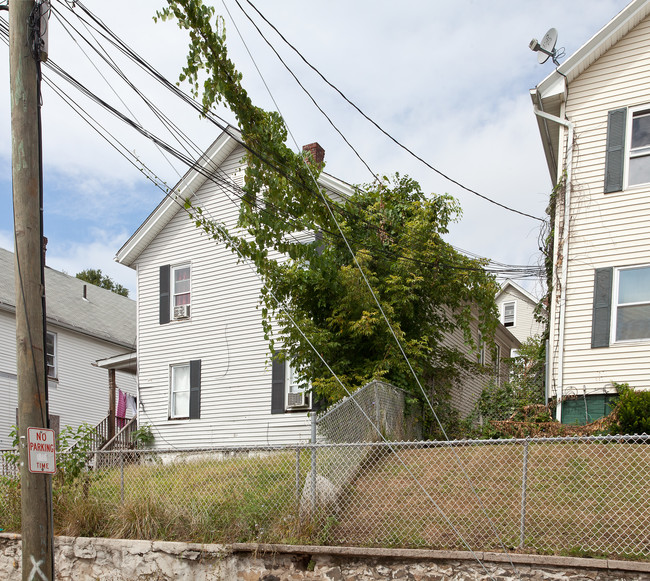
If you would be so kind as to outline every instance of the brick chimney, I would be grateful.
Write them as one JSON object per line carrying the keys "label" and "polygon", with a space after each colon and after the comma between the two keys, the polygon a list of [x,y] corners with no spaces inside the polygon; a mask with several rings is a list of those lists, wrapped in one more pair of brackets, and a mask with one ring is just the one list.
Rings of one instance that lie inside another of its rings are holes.
{"label": "brick chimney", "polygon": [[305,152],[310,152],[312,156],[315,163],[319,164],[323,163],[325,154],[325,150],[316,142],[303,146],[302,151]]}

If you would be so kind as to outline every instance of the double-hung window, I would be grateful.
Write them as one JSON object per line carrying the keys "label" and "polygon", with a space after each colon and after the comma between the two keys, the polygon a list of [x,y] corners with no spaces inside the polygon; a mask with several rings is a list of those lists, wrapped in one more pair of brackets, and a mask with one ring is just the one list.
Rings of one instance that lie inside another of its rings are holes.
{"label": "double-hung window", "polygon": [[503,315],[502,322],[505,327],[515,327],[515,316],[516,302],[514,301],[503,303]]}
{"label": "double-hung window", "polygon": [[191,274],[190,265],[183,265],[181,266],[172,267],[172,287],[173,299],[172,303],[174,311],[174,318],[178,318],[175,313],[186,310],[189,315],[190,299],[190,292]]}
{"label": "double-hung window", "polygon": [[170,394],[169,419],[200,419],[201,368],[201,360],[193,360],[186,363],[171,365],[170,372]]}
{"label": "double-hung window", "polygon": [[160,266],[159,281],[159,324],[166,324],[174,320],[188,319],[190,316],[191,294],[191,265],[187,263],[179,266],[166,265]]}
{"label": "double-hung window", "polygon": [[592,348],[608,347],[615,343],[646,340],[650,340],[650,265],[597,268],[594,274],[593,313],[592,320]]}
{"label": "double-hung window", "polygon": [[189,364],[175,365],[171,366],[171,385],[170,418],[189,418],[190,388],[190,365]]}
{"label": "double-hung window", "polygon": [[650,184],[650,105],[629,108],[626,107],[609,111],[607,125],[604,193],[618,192],[627,187],[634,187],[645,184]]}
{"label": "double-hung window", "polygon": [[284,413],[290,411],[307,411],[311,406],[311,398],[309,381],[299,375],[292,365],[289,359],[285,357],[284,352],[279,352],[273,357],[272,368],[271,401],[271,413],[274,414]]}
{"label": "double-hung window", "polygon": [[632,186],[646,183],[650,183],[650,108],[637,111],[633,111],[628,129],[630,134],[629,141],[628,166],[628,185]]}
{"label": "double-hung window", "polygon": [[46,353],[47,375],[48,379],[57,379],[57,335],[54,333],[47,332],[46,339]]}
{"label": "double-hung window", "polygon": [[619,268],[615,270],[615,282],[614,287],[615,295],[613,304],[614,308],[613,319],[614,326],[613,338],[615,342],[650,339],[650,266],[630,268]]}

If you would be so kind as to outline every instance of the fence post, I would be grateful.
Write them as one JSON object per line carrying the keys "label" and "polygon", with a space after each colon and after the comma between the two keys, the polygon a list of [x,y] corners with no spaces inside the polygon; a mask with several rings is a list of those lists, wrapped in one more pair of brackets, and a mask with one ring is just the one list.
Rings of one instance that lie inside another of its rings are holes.
{"label": "fence post", "polygon": [[312,444],[311,453],[311,509],[312,517],[315,517],[316,503],[316,433],[316,414],[312,410],[311,433],[311,440]]}
{"label": "fence post", "polygon": [[123,451],[121,451],[117,453],[119,453],[120,461],[120,483],[121,499],[122,505],[124,502],[124,455]]}
{"label": "fence post", "polygon": [[526,438],[524,446],[523,468],[522,483],[521,513],[520,528],[520,548],[524,548],[525,536],[525,526],[526,504],[527,478],[527,467],[529,443],[529,438]]}
{"label": "fence post", "polygon": [[296,458],[295,481],[295,490],[296,504],[299,508],[300,502],[300,463],[301,449],[297,447],[296,452]]}

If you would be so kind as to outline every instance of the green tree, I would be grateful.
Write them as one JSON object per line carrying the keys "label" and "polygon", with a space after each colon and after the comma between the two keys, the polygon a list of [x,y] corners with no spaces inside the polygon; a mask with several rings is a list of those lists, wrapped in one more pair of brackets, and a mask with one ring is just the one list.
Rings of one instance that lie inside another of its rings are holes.
{"label": "green tree", "polygon": [[75,275],[77,278],[96,286],[109,290],[123,296],[128,297],[128,289],[112,280],[108,275],[104,275],[100,269],[85,269]]}
{"label": "green tree", "polygon": [[[199,0],[168,0],[168,7],[158,13],[158,18],[176,17],[180,27],[190,32],[189,55],[180,80],[189,82],[196,97],[201,95],[205,114],[217,103],[224,102],[236,115],[245,146],[251,151],[246,157],[245,195],[241,204],[237,233],[209,219],[187,199],[186,207],[197,227],[255,264],[264,284],[261,293],[263,325],[273,350],[277,337],[300,374],[309,378],[317,395],[331,402],[343,397],[344,391],[319,356],[327,362],[350,391],[373,378],[381,378],[407,390],[417,401],[423,399],[408,365],[392,335],[396,335],[424,387],[439,406],[447,397],[449,382],[465,370],[477,368],[476,357],[468,357],[443,339],[450,333],[460,329],[467,343],[476,347],[470,326],[477,319],[484,337],[490,337],[497,324],[494,298],[497,288],[493,278],[484,272],[482,261],[462,256],[441,238],[461,211],[456,201],[448,195],[425,196],[418,183],[407,177],[396,175],[356,189],[351,198],[325,201],[316,181],[321,168],[285,146],[287,132],[280,115],[255,107],[241,84],[241,75],[227,56],[223,21]],[[319,239],[307,245],[294,240],[293,232],[316,231]],[[360,265],[392,327],[391,332],[356,265]],[[351,242],[352,254],[341,233]]]}

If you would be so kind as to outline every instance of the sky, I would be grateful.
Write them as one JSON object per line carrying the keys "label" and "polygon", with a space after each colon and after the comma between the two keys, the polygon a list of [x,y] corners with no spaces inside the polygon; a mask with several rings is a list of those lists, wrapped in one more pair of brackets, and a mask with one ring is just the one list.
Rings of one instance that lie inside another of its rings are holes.
{"label": "sky", "polygon": [[[563,47],[568,57],[627,5],[627,0],[547,0],[543,3],[526,0],[403,0],[399,3],[382,0],[329,0],[315,4],[294,0],[254,0],[256,7],[325,77],[390,134],[444,174],[502,204],[543,219],[551,184],[528,91],[554,70],[551,61],[540,65],[528,46],[532,37],[540,39],[550,27],[558,29],[558,48]],[[135,271],[114,262],[114,255],[163,198],[163,193],[105,142],[48,87],[43,86],[44,235],[48,237],[47,265],[73,275],[86,268],[99,268],[136,295]],[[311,72],[243,0],[239,1],[327,114],[377,175],[406,174],[419,181],[425,192],[448,193],[459,199],[464,214],[447,235],[447,241],[459,248],[507,264],[539,264],[539,222],[488,203],[433,172],[380,133]],[[234,0],[210,2],[224,16],[230,56],[243,75],[243,83],[256,105],[282,112],[290,132],[289,145],[296,150],[316,140],[325,150],[326,171],[351,184],[368,183],[372,176],[282,66]],[[49,55],[52,60],[97,95],[169,142],[172,138],[132,90],[105,66],[94,49],[71,37],[76,29],[98,46],[77,16],[84,13],[62,0],[53,0],[55,14],[49,23]],[[164,0],[84,0],[83,4],[170,81],[177,81],[187,53],[188,36],[172,21],[154,23],[153,16]],[[221,131],[157,84],[103,41],[102,45],[140,91],[156,103],[203,151]],[[44,68],[46,73],[170,187],[187,169],[179,161],[164,157],[156,147]],[[0,143],[0,247],[13,250],[13,231],[8,47],[0,42]],[[524,280],[527,289],[540,296],[541,284]],[[224,118],[234,124],[231,112],[219,110]]]}

